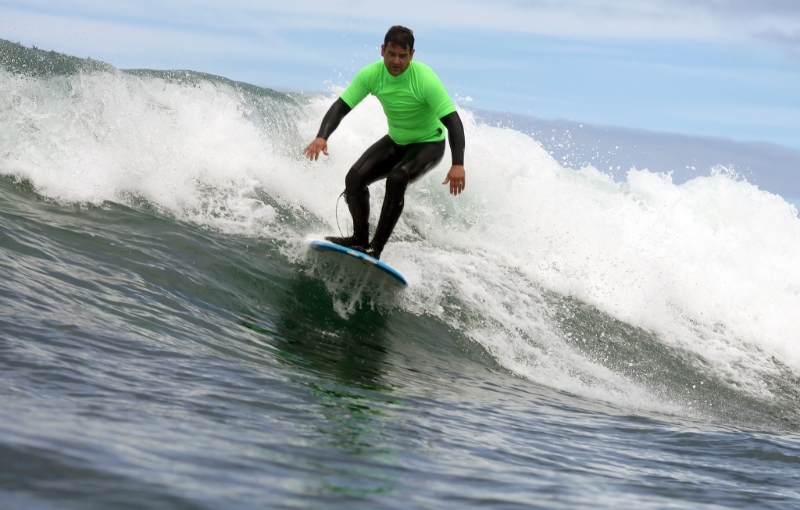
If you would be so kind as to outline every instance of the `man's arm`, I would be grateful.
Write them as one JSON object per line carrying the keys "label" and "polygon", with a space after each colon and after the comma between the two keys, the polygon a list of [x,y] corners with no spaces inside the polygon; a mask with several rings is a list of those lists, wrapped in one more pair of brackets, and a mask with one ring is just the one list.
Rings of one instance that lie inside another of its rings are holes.
{"label": "man's arm", "polygon": [[305,156],[314,161],[318,159],[320,151],[326,156],[328,155],[327,146],[327,140],[339,125],[344,116],[352,110],[343,99],[338,98],[330,108],[324,117],[317,135],[316,139],[303,150]]}
{"label": "man's arm", "polygon": [[464,152],[465,146],[465,138],[462,121],[455,111],[440,119],[447,129],[452,158],[452,166],[446,178],[442,184],[450,183],[450,193],[453,195],[458,195],[464,190],[465,186]]}

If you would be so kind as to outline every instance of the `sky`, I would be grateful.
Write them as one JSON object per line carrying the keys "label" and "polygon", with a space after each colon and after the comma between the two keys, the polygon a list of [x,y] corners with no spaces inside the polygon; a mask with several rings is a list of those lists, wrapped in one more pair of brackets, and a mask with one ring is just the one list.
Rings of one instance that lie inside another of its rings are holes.
{"label": "sky", "polygon": [[766,141],[800,150],[800,0],[407,0],[401,3],[376,0],[265,1],[103,0],[0,0],[0,38],[74,55],[103,60],[119,68],[192,69],[275,89],[326,92],[345,85],[360,67],[379,58],[379,46],[388,27],[399,23],[415,30],[417,58],[432,66],[461,106],[605,125],[751,141]]}

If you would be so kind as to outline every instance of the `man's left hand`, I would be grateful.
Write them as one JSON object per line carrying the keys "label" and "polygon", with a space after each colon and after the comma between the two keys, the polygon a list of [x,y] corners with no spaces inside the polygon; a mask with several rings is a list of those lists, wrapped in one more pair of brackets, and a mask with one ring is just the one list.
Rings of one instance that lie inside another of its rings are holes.
{"label": "man's left hand", "polygon": [[450,183],[450,194],[455,196],[461,193],[465,187],[465,169],[463,165],[453,165],[448,173],[446,178],[442,184]]}

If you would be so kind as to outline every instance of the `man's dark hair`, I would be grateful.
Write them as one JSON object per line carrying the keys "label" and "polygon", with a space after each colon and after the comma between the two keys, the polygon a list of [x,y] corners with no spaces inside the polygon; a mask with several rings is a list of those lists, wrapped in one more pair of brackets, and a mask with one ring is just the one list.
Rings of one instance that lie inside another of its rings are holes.
{"label": "man's dark hair", "polygon": [[413,32],[409,29],[405,27],[397,25],[390,28],[387,33],[384,40],[384,45],[388,45],[390,42],[397,46],[411,50],[414,50],[414,39]]}

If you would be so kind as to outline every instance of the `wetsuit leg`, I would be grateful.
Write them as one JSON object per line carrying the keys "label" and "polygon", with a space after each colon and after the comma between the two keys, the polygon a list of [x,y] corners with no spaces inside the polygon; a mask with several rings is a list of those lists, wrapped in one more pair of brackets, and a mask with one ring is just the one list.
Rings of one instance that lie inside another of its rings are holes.
{"label": "wetsuit leg", "polygon": [[368,186],[374,182],[385,177],[397,163],[401,161],[406,152],[403,147],[397,145],[387,135],[368,148],[355,164],[351,168],[346,177],[345,199],[353,221],[353,235],[349,237],[325,237],[328,241],[348,247],[366,248],[369,241],[369,214],[370,210]]}
{"label": "wetsuit leg", "polygon": [[445,141],[414,144],[404,147],[405,153],[399,163],[394,166],[387,175],[386,192],[379,221],[373,239],[365,252],[378,259],[393,230],[403,210],[404,204],[404,195],[408,184],[415,182],[437,165],[441,161],[444,154]]}
{"label": "wetsuit leg", "polygon": [[417,181],[442,161],[445,149],[445,141],[439,142],[417,143],[406,146],[402,159],[392,168],[387,176],[387,188],[386,197],[394,201],[403,199],[407,185]]}
{"label": "wetsuit leg", "polygon": [[385,178],[398,163],[402,161],[407,152],[405,147],[395,144],[387,134],[366,150],[348,173],[345,181],[347,194],[356,194],[378,180]]}

